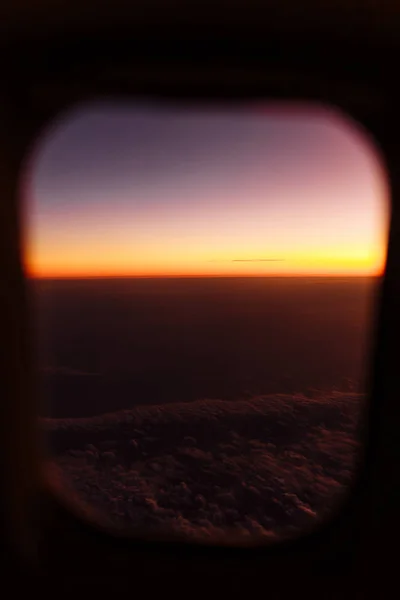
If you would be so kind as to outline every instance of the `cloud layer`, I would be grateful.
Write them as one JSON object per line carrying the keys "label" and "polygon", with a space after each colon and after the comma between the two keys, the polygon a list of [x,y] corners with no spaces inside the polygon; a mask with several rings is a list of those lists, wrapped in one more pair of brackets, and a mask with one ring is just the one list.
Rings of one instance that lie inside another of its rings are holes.
{"label": "cloud layer", "polygon": [[134,409],[87,419],[41,420],[51,446],[53,468],[61,473],[81,498],[100,511],[117,527],[144,528],[150,532],[169,532],[210,539],[229,533],[247,538],[254,535],[269,538],[287,536],[310,527],[333,510],[348,488],[357,467],[357,453],[360,443],[359,417],[364,397],[358,394],[332,392],[309,397],[298,395],[274,395],[233,402],[217,400],[208,400],[158,406],[139,406]]}

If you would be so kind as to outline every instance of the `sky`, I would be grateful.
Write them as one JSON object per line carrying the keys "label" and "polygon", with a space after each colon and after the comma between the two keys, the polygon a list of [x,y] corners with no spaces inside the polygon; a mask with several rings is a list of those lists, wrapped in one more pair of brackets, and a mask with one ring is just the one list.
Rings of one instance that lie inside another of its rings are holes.
{"label": "sky", "polygon": [[325,108],[300,105],[282,106],[255,103],[211,108],[151,103],[136,104],[103,102],[83,106],[63,115],[46,130],[37,142],[28,162],[24,182],[24,253],[26,274],[35,277],[159,276],[241,276],[380,275],[384,269],[388,218],[388,193],[384,169],[372,142],[359,125],[338,113]]}

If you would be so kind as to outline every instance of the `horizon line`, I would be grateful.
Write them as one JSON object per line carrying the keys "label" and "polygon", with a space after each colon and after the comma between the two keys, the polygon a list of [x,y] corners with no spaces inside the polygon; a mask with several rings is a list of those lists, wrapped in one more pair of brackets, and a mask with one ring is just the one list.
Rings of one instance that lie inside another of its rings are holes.
{"label": "horizon line", "polygon": [[234,275],[189,275],[126,275],[122,274],[112,275],[109,274],[101,275],[33,275],[25,274],[25,278],[29,280],[52,280],[56,279],[60,280],[95,279],[273,279],[298,279],[305,278],[326,279],[345,278],[349,279],[370,278],[379,278],[383,277],[383,273],[376,273],[370,274],[362,273],[358,274],[338,273],[317,274],[313,273],[311,274],[290,274]]}

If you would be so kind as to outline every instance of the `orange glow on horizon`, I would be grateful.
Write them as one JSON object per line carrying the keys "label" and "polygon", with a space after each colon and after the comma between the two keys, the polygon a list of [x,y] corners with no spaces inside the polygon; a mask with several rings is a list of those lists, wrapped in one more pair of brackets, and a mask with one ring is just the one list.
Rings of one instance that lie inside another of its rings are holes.
{"label": "orange glow on horizon", "polygon": [[71,245],[69,240],[56,239],[27,244],[25,254],[25,271],[29,278],[117,277],[212,277],[325,276],[381,276],[384,271],[386,256],[386,218],[381,224],[373,239],[351,241],[346,238],[341,245],[330,245],[321,243],[301,245],[294,240],[273,245],[264,252],[255,243],[236,251],[233,244],[222,248],[217,244],[208,248],[201,244],[183,247],[179,243],[146,243],[125,241],[97,239],[86,245],[82,239]]}
{"label": "orange glow on horizon", "polygon": [[79,253],[65,257],[47,254],[42,260],[38,256],[26,261],[25,269],[28,277],[35,278],[74,278],[107,277],[257,277],[280,276],[284,277],[313,276],[382,276],[385,265],[385,248],[383,244],[372,252],[346,252],[342,247],[338,253],[314,255],[296,255],[284,259],[268,260],[251,259],[213,260],[209,262],[188,264],[184,262],[180,265],[170,261],[146,263],[134,269],[131,263],[126,257],[115,255],[106,260],[101,257],[96,261],[90,262],[83,261]]}

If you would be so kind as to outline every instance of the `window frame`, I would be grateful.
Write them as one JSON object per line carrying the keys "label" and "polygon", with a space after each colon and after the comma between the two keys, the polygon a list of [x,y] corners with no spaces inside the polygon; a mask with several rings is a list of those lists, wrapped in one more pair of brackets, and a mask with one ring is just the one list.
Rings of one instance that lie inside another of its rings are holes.
{"label": "window frame", "polygon": [[[218,41],[204,49],[203,43],[185,42],[186,54],[182,58],[182,44],[172,44],[161,52],[159,41],[155,47],[112,38],[97,38],[90,41],[53,43],[51,59],[46,44],[27,55],[23,48],[17,53],[7,74],[7,88],[1,98],[0,109],[6,117],[0,140],[0,153],[5,166],[0,186],[4,198],[0,234],[2,240],[1,261],[6,283],[1,314],[7,343],[15,349],[13,356],[3,359],[1,367],[7,382],[7,401],[3,403],[2,422],[12,424],[13,435],[2,425],[0,440],[2,456],[13,457],[13,464],[5,462],[1,474],[9,494],[4,502],[5,530],[10,544],[30,562],[35,555],[39,563],[61,573],[65,548],[74,545],[77,555],[71,568],[74,575],[82,575],[82,559],[92,552],[91,564],[85,575],[99,576],[99,568],[110,568],[113,575],[130,576],[132,564],[148,565],[156,557],[164,562],[161,571],[168,578],[183,559],[189,571],[197,574],[201,564],[209,576],[217,569],[220,577],[245,563],[248,574],[262,563],[265,575],[276,577],[290,564],[298,572],[344,575],[368,563],[367,549],[379,547],[395,513],[394,490],[399,477],[397,470],[399,452],[396,436],[396,425],[399,421],[396,351],[391,341],[400,335],[400,319],[395,312],[400,300],[400,278],[395,274],[400,257],[400,215],[398,163],[399,141],[399,122],[391,79],[383,79],[376,68],[368,69],[368,60],[357,55],[339,68],[334,59],[335,48],[323,61],[313,54],[318,45],[296,50],[295,41],[284,51],[273,41],[259,53],[259,47],[243,49],[241,45]],[[189,542],[177,539],[151,539],[144,534],[124,536],[95,523],[89,513],[67,499],[59,488],[49,486],[42,471],[43,450],[36,431],[34,385],[35,380],[29,337],[29,308],[20,255],[21,217],[19,202],[25,159],[37,136],[56,116],[69,107],[99,96],[125,98],[165,97],[175,100],[213,102],[250,98],[268,101],[297,101],[323,103],[337,107],[364,127],[379,148],[387,168],[392,204],[386,269],[379,294],[370,380],[367,435],[363,462],[348,496],[340,508],[312,532],[306,532],[297,538],[268,545],[232,546]]]}

